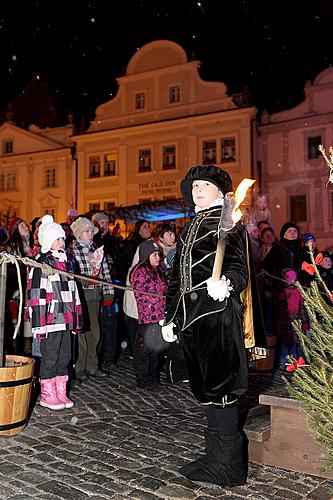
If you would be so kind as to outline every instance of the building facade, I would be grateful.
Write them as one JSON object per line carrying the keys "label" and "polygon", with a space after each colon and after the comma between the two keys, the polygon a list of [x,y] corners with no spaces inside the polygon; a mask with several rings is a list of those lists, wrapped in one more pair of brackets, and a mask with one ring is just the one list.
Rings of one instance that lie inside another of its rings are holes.
{"label": "building facade", "polygon": [[72,145],[73,125],[42,129],[34,125],[29,126],[29,130],[23,129],[10,122],[5,122],[0,127],[0,210],[1,222],[5,223],[15,215],[22,217],[29,223],[34,217],[48,213],[54,216],[59,221],[65,220],[67,209],[75,204],[74,194],[75,172],[71,149]]}
{"label": "building facade", "polygon": [[156,200],[167,200],[180,197],[179,183],[190,167],[199,164],[216,164],[229,172],[236,186],[242,178],[255,176],[252,158],[252,127],[256,112],[254,107],[235,104],[235,100],[228,95],[226,85],[220,82],[206,82],[201,79],[198,72],[200,65],[199,61],[188,61],[185,51],[173,41],[157,40],[144,46],[130,59],[125,75],[117,79],[119,89],[115,97],[97,108],[95,117],[86,133],[74,136],[78,169],[77,189],[78,209],[80,213],[95,209],[108,210],[115,206],[124,206]]}
{"label": "building facade", "polygon": [[297,222],[301,232],[308,231],[313,232],[317,236],[320,248],[330,247],[333,243],[333,184],[327,184],[329,176],[329,170],[318,148],[321,143],[326,149],[333,144],[333,68],[329,68],[317,76],[313,84],[307,82],[305,89],[305,98],[303,102],[294,108],[270,115],[264,113],[261,118],[261,122],[258,128],[259,133],[256,143],[257,168],[261,172],[262,184],[262,191],[268,194],[270,208],[277,233],[284,222],[291,220]]}

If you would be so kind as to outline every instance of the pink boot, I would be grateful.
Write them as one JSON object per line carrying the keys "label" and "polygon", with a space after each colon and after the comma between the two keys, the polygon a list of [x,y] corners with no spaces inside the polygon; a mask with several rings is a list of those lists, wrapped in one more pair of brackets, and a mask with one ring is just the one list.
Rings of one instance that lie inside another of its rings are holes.
{"label": "pink boot", "polygon": [[65,404],[58,399],[56,391],[56,377],[51,379],[40,379],[41,388],[40,405],[47,408],[54,410],[61,410],[65,408]]}
{"label": "pink boot", "polygon": [[58,398],[61,402],[65,404],[65,408],[70,408],[74,406],[74,402],[70,399],[67,397],[66,390],[66,389],[68,378],[67,374],[62,376],[57,376],[56,379],[56,389]]}

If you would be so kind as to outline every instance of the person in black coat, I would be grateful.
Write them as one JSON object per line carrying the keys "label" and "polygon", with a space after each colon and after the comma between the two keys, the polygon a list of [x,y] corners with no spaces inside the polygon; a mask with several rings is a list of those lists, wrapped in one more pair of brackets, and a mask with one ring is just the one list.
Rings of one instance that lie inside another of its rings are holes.
{"label": "person in black coat", "polygon": [[292,268],[296,270],[299,275],[304,257],[304,255],[301,243],[298,237],[299,234],[297,225],[293,222],[290,221],[285,223],[281,228],[280,233],[280,239],[278,245],[274,246],[264,259],[262,262],[262,268],[271,274],[281,279],[281,272],[283,269]]}
{"label": "person in black coat", "polygon": [[[179,337],[183,352],[192,392],[205,411],[208,425],[205,433],[207,453],[201,458],[182,467],[180,472],[192,481],[210,485],[233,486],[245,484],[247,476],[247,463],[244,437],[240,428],[238,398],[247,391],[248,376],[246,347],[253,356],[266,354],[262,318],[259,303],[255,306],[258,323],[258,334],[263,342],[258,345],[254,336],[253,318],[248,316],[249,308],[244,307],[249,303],[244,292],[251,290],[253,295],[257,297],[250,243],[244,223],[231,224],[227,232],[225,253],[220,279],[213,281],[211,276],[216,254],[224,195],[232,190],[231,178],[227,172],[214,165],[192,167],[181,182],[181,190],[184,198],[195,205],[196,216],[183,230],[177,241],[177,251],[167,293],[166,312],[162,328],[162,335],[167,342],[174,342]],[[251,264],[252,274],[247,264]],[[243,329],[245,319],[247,328]]]}

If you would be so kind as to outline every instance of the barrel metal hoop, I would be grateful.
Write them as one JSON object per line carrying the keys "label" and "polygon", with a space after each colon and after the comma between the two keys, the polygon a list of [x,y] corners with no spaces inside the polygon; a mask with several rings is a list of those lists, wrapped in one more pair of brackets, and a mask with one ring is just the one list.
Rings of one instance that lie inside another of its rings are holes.
{"label": "barrel metal hoop", "polygon": [[9,381],[0,382],[0,388],[14,387],[31,383],[33,377],[29,377],[29,378],[19,380]]}
{"label": "barrel metal hoop", "polygon": [[26,418],[20,421],[9,424],[0,425],[0,432],[3,431],[5,431],[17,428],[22,426],[26,424],[27,423],[27,419]]}

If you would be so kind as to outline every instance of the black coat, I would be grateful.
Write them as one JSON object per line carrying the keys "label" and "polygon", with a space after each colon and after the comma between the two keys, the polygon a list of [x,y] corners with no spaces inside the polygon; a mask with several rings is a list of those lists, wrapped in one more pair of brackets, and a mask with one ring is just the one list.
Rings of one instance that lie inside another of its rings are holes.
{"label": "black coat", "polygon": [[[240,293],[248,287],[250,267],[251,278],[253,317],[257,322],[258,329],[254,328],[256,336],[259,334],[261,342],[255,339],[256,346],[266,347],[261,311],[256,288],[255,275],[251,252],[251,246],[247,241],[247,233],[244,225],[239,223],[227,234],[222,274],[229,278],[233,289],[229,297],[222,302],[216,301],[208,295],[206,280],[211,277],[214,264],[218,238],[217,230],[222,207],[215,207],[200,212],[184,229],[177,242],[177,252],[167,293],[166,324],[174,322],[181,341],[193,395],[203,404],[229,404],[247,390],[247,360],[243,327],[244,307]],[[266,351],[252,345],[248,347],[252,353],[266,354]]]}

